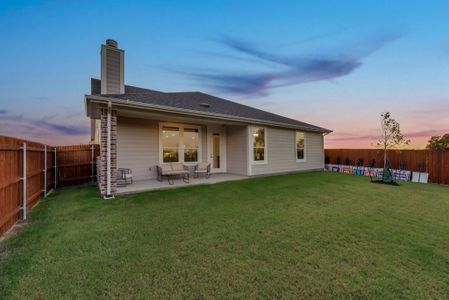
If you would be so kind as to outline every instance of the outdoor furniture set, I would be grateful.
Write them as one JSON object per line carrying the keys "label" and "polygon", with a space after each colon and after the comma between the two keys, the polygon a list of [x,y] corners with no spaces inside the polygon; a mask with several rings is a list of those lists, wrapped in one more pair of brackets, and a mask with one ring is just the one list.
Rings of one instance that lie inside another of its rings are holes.
{"label": "outdoor furniture set", "polygon": [[[184,182],[189,183],[190,177],[190,166],[179,163],[168,163],[166,164],[161,164],[157,165],[157,177],[158,181],[163,181],[163,177],[167,177],[169,185],[174,185],[174,179],[177,177],[181,177]],[[194,177],[199,177],[199,175],[205,175],[206,179],[210,177],[210,163],[199,163],[193,166],[193,173]]]}
{"label": "outdoor furniture set", "polygon": [[[157,180],[162,182],[164,177],[168,178],[168,183],[173,186],[175,177],[180,177],[184,182],[189,183],[190,177],[191,172],[196,179],[201,175],[205,175],[205,178],[209,178],[211,173],[211,167],[210,163],[199,163],[195,165],[185,165],[181,163],[166,163],[164,164],[160,164],[156,166],[157,174]],[[132,170],[128,168],[117,168],[117,186],[126,186],[133,183],[133,177]],[[193,166],[192,172],[190,171]]]}

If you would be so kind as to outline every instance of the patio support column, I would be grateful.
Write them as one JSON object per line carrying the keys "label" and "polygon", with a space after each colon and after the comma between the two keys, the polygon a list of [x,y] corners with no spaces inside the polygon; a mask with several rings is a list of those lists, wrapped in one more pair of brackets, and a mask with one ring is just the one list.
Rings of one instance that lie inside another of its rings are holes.
{"label": "patio support column", "polygon": [[117,150],[116,146],[117,138],[117,123],[116,110],[113,110],[111,104],[109,103],[108,107],[101,109],[101,155],[100,153],[101,163],[100,174],[97,173],[99,182],[101,195],[106,199],[113,198],[117,189],[116,179],[117,159]]}
{"label": "patio support column", "polygon": [[108,103],[107,118],[107,144],[106,148],[107,152],[106,167],[107,167],[106,190],[106,197],[111,197],[111,145],[111,102]]}

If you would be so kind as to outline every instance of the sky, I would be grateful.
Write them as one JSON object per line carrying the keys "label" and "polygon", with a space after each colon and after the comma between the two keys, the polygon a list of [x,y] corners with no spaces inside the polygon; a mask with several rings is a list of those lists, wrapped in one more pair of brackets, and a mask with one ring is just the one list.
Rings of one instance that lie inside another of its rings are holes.
{"label": "sky", "polygon": [[90,77],[100,78],[100,45],[108,38],[115,39],[125,51],[125,80],[127,84],[164,91],[201,91],[333,130],[325,139],[326,148],[372,148],[379,134],[380,114],[388,110],[400,124],[403,134],[411,140],[410,148],[423,148],[430,136],[449,132],[449,1],[189,1],[38,1],[0,0],[0,135],[15,136],[55,145],[88,143],[90,126],[84,110],[84,95],[89,93]]}

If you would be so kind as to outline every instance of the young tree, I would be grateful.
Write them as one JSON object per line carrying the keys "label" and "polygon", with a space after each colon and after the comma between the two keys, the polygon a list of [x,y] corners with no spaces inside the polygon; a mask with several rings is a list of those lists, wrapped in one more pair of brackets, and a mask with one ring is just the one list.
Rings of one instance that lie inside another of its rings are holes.
{"label": "young tree", "polygon": [[387,151],[391,149],[397,148],[401,146],[407,145],[411,142],[403,136],[400,130],[400,125],[396,120],[392,118],[390,112],[385,112],[381,114],[381,136],[376,145],[380,147],[384,150],[384,167],[386,166],[387,158]]}
{"label": "young tree", "polygon": [[426,147],[427,149],[432,150],[442,151],[449,150],[449,133],[441,136],[433,136],[430,138]]}

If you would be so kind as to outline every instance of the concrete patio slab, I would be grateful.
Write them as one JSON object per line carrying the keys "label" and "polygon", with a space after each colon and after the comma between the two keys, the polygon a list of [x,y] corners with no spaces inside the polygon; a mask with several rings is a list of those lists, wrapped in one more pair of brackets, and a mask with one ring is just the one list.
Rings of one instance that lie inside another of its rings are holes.
{"label": "concrete patio slab", "polygon": [[239,175],[219,173],[220,174],[213,174],[208,178],[203,177],[195,178],[192,176],[190,176],[190,183],[186,183],[180,178],[174,180],[174,185],[169,185],[166,178],[161,182],[156,180],[156,179],[136,181],[132,184],[117,188],[117,195],[128,194],[161,189],[166,189],[184,187],[189,186],[209,184],[213,184],[221,182],[232,181],[247,179],[248,177]]}

